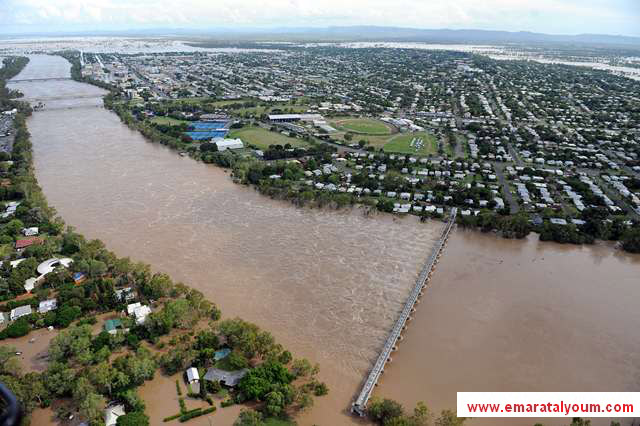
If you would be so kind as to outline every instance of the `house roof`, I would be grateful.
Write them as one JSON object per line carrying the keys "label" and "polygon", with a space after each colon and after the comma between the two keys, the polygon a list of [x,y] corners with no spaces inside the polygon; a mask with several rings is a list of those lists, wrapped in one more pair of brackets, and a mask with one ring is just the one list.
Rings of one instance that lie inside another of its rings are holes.
{"label": "house roof", "polygon": [[74,261],[70,258],[51,258],[39,264],[37,268],[38,273],[44,275],[53,271],[56,267],[61,265],[67,267]]}
{"label": "house roof", "polygon": [[205,374],[204,379],[210,381],[218,381],[222,384],[232,387],[236,386],[241,379],[248,373],[248,369],[244,369],[235,371],[226,371],[214,368],[209,368]]}
{"label": "house roof", "polygon": [[125,409],[123,405],[116,405],[105,408],[105,422],[106,426],[115,426],[117,423],[117,418],[126,414]]}
{"label": "house roof", "polygon": [[86,278],[86,274],[82,272],[74,272],[72,276],[73,280],[77,283],[85,279]]}
{"label": "house roof", "polygon": [[105,322],[104,327],[107,332],[115,330],[119,327],[122,327],[122,323],[120,319],[111,319],[106,321]]}
{"label": "house roof", "polygon": [[41,238],[37,237],[33,237],[31,238],[21,239],[16,241],[15,246],[16,249],[20,249],[28,247],[32,245],[42,244],[44,242]]}
{"label": "house roof", "polygon": [[188,382],[190,383],[194,381],[198,381],[199,379],[199,374],[197,369],[193,367],[191,367],[186,370],[186,371]]}
{"label": "house roof", "polygon": [[38,311],[40,313],[44,313],[48,312],[57,308],[57,299],[53,299],[45,300],[40,302],[39,304]]}
{"label": "house roof", "polygon": [[134,302],[136,303],[132,303],[127,306],[127,311],[128,315],[130,315],[134,314],[136,309],[142,306],[140,302]]}
{"label": "house roof", "polygon": [[32,313],[32,309],[30,305],[25,305],[13,309],[10,313],[10,318],[12,321],[23,316],[28,315]]}

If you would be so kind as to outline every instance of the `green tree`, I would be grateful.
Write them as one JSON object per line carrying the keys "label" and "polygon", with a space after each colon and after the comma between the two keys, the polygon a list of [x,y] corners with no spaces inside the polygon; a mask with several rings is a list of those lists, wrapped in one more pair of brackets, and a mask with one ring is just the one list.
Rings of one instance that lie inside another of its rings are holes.
{"label": "green tree", "polygon": [[318,365],[313,366],[310,361],[305,358],[301,359],[297,359],[293,361],[291,368],[291,372],[297,377],[303,377],[312,376],[316,375],[319,369]]}
{"label": "green tree", "polygon": [[92,392],[85,396],[83,400],[79,406],[79,411],[82,416],[88,420],[91,426],[95,425],[99,425],[104,423],[103,416],[103,412],[106,401],[102,396],[96,393]]}
{"label": "green tree", "polygon": [[265,401],[266,403],[265,408],[268,414],[272,416],[278,416],[283,411],[285,404],[283,395],[279,392],[273,391],[266,395]]}
{"label": "green tree", "polygon": [[0,331],[0,336],[4,335],[5,336],[11,338],[15,338],[27,335],[31,328],[26,318],[20,318],[12,323],[8,326],[1,332]]}
{"label": "green tree", "polygon": [[234,351],[229,354],[227,361],[229,366],[234,370],[239,370],[248,367],[249,363],[247,359],[240,353]]}
{"label": "green tree", "polygon": [[22,221],[18,219],[14,219],[6,223],[3,227],[3,233],[7,235],[14,236],[18,235],[24,227],[24,225]]}
{"label": "green tree", "polygon": [[640,253],[640,226],[636,226],[624,233],[621,240],[623,249],[629,252],[634,253]]}
{"label": "green tree", "polygon": [[466,420],[466,418],[461,418],[457,417],[455,411],[447,410],[443,410],[438,418],[436,419],[435,424],[437,426],[462,426]]}
{"label": "green tree", "polygon": [[251,370],[240,380],[238,388],[245,396],[249,400],[261,400],[278,385],[289,384],[295,377],[281,364],[276,361],[268,361]]}
{"label": "green tree", "polygon": [[391,399],[380,399],[374,397],[369,403],[367,407],[367,414],[370,419],[381,425],[385,425],[388,422],[397,417],[401,417],[405,414],[401,404]]}
{"label": "green tree", "polygon": [[292,355],[290,351],[286,350],[279,355],[278,360],[278,361],[284,365],[287,365],[292,359]]}
{"label": "green tree", "polygon": [[240,413],[237,419],[232,426],[259,426],[263,425],[263,417],[261,413],[257,411],[249,409],[243,409]]}
{"label": "green tree", "polygon": [[21,371],[22,367],[20,362],[16,355],[16,348],[9,346],[0,346],[0,375],[12,375],[17,377],[20,376]]}
{"label": "green tree", "polygon": [[126,412],[144,412],[145,408],[146,408],[144,400],[139,396],[135,389],[128,389],[119,395],[125,404]]}
{"label": "green tree", "polygon": [[135,412],[131,412],[117,418],[116,423],[117,426],[149,426],[149,418],[146,414],[142,412],[137,411]]}

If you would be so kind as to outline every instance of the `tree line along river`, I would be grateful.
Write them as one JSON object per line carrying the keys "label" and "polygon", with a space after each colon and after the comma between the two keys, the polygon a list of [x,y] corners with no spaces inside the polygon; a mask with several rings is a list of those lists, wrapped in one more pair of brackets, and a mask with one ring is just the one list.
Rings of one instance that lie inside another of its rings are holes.
{"label": "tree line along river", "polygon": [[[401,219],[388,215],[365,217],[357,210],[339,212],[303,209],[269,199],[248,188],[233,184],[225,170],[193,161],[152,143],[120,123],[116,115],[102,108],[102,89],[72,81],[51,80],[10,84],[24,93],[26,98],[47,105],[27,121],[34,147],[36,174],[50,203],[67,222],[89,238],[101,238],[116,254],[145,262],[198,289],[221,306],[227,316],[237,315],[260,324],[291,350],[321,364],[321,378],[330,386],[330,394],[299,420],[300,424],[339,425],[359,422],[348,414],[349,404],[375,358],[441,228],[441,222],[422,224],[410,217]],[[640,257],[620,253],[604,243],[584,248],[539,242],[534,234],[524,241],[509,241],[473,232],[455,231],[452,236],[424,297],[375,394],[392,397],[409,406],[421,399],[434,409],[455,408],[456,391],[636,391],[640,382],[640,314],[635,306],[640,294]],[[67,77],[70,65],[59,56],[35,55],[17,79]],[[532,419],[511,419],[505,422],[473,420],[471,425],[533,425]],[[546,425],[567,423],[544,421]]]}

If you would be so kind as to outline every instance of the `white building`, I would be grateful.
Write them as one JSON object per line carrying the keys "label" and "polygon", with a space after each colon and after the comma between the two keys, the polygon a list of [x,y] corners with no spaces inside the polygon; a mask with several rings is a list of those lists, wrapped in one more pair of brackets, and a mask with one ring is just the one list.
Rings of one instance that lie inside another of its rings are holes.
{"label": "white building", "polygon": [[117,418],[125,415],[126,414],[125,410],[124,405],[115,405],[105,408],[105,426],[116,426],[117,422]]}
{"label": "white building", "polygon": [[199,382],[199,374],[197,369],[193,367],[191,367],[186,371],[187,377],[188,384],[189,383],[194,383]]}
{"label": "white building", "polygon": [[28,237],[29,236],[34,236],[38,235],[39,231],[39,228],[37,227],[31,227],[29,228],[23,228],[22,231],[23,235]]}
{"label": "white building", "polygon": [[32,313],[32,309],[30,305],[25,305],[13,309],[10,313],[10,321],[14,321],[24,316],[30,315]]}
{"label": "white building", "polygon": [[57,299],[53,298],[55,299],[51,299],[43,301],[39,303],[38,312],[42,314],[53,310],[57,309]]}
{"label": "white building", "polygon": [[145,305],[143,305],[135,309],[134,314],[136,318],[136,323],[140,325],[144,323],[149,314],[152,312],[150,307]]}
{"label": "white building", "polygon": [[218,149],[218,151],[224,151],[228,149],[240,149],[244,148],[244,145],[241,139],[237,138],[239,139],[222,139],[215,141],[215,143]]}
{"label": "white building", "polygon": [[136,309],[142,306],[140,302],[137,302],[127,305],[127,314],[129,315],[133,315]]}

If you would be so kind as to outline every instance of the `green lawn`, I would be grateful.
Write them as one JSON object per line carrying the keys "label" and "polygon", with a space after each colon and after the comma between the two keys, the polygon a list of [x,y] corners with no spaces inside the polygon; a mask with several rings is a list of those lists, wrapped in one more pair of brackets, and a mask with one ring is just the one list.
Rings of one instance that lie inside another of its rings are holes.
{"label": "green lawn", "polygon": [[247,114],[252,114],[256,116],[269,113],[275,109],[287,110],[288,113],[302,113],[308,110],[308,99],[302,100],[298,100],[296,104],[288,102],[268,102],[266,106],[264,102],[254,98],[248,98],[229,100],[222,100],[210,101],[214,98],[200,97],[195,97],[191,98],[181,98],[176,100],[183,103],[199,105],[197,104],[203,104],[212,105],[216,107],[223,108],[229,105],[236,104],[240,104],[249,101],[255,101],[259,106],[246,108],[232,109],[226,111],[233,116],[241,116]]}
{"label": "green lawn", "polygon": [[155,116],[157,117],[153,117],[150,121],[153,123],[161,124],[166,125],[178,125],[183,123],[187,123],[190,121],[183,120],[173,119],[175,118],[164,116]]}
{"label": "green lawn", "polygon": [[[282,103],[278,103],[274,104],[270,104],[269,106],[261,106],[244,108],[234,109],[230,109],[226,111],[233,116],[239,116],[250,115],[259,116],[263,114],[288,113],[303,113],[308,110],[308,106],[302,105],[294,105]],[[274,109],[279,109],[285,112],[273,112]]]}
{"label": "green lawn", "polygon": [[378,120],[366,118],[347,118],[345,119],[339,119],[331,122],[332,125],[338,129],[361,134],[378,135],[387,135],[391,133],[391,128],[386,124]]}
{"label": "green lawn", "polygon": [[14,246],[13,244],[2,244],[4,245],[0,245],[0,256],[3,258],[7,257],[13,252]]}
{"label": "green lawn", "polygon": [[[422,155],[437,154],[437,142],[435,136],[432,135],[426,132],[413,133],[400,135],[393,138],[388,143],[384,145],[383,150],[387,152]],[[416,147],[410,145],[413,139],[418,139],[423,138],[423,144],[420,149],[416,149]]]}
{"label": "green lawn", "polygon": [[296,138],[288,137],[280,133],[273,132],[259,127],[249,127],[231,131],[228,137],[231,138],[239,138],[246,144],[254,145],[261,149],[265,150],[270,146],[279,144],[284,146],[288,143],[293,147],[307,146],[308,144],[303,140]]}

